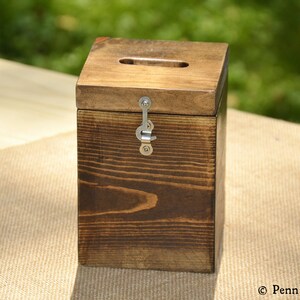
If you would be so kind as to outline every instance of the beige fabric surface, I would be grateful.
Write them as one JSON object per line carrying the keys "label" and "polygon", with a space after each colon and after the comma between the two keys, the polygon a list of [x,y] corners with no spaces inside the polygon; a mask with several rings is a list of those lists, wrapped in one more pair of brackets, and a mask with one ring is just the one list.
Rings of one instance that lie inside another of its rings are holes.
{"label": "beige fabric surface", "polygon": [[[226,213],[223,257],[218,275],[173,272],[77,267],[77,248],[76,147],[76,133],[69,133],[21,146],[0,151],[1,172],[0,179],[0,299],[130,299],[276,299],[277,297],[287,299],[299,299],[300,295],[280,296],[272,295],[272,285],[277,284],[285,288],[297,287],[300,292],[300,134],[299,125],[229,110],[228,115],[226,191]],[[269,293],[265,296],[258,295],[258,288],[263,285],[267,287]]]}

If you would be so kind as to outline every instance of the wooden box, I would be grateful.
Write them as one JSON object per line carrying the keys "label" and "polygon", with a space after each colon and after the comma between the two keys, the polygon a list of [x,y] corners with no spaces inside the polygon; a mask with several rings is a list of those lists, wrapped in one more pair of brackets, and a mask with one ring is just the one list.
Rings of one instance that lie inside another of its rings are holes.
{"label": "wooden box", "polygon": [[79,263],[83,265],[202,272],[214,272],[220,258],[224,218],[225,135],[226,125],[226,114],[228,45],[220,43],[182,42],[120,39],[116,38],[98,38],[93,45],[77,83],[78,137]]}

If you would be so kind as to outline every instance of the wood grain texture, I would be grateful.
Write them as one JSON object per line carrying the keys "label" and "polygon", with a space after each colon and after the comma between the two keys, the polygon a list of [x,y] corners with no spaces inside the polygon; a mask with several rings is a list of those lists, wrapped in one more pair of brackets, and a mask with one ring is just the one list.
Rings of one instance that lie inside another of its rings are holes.
{"label": "wood grain texture", "polygon": [[[182,42],[164,41],[138,40],[101,38],[96,40],[86,61],[77,84],[77,108],[86,109],[127,112],[139,112],[139,107],[136,106],[136,99],[146,95],[153,99],[152,112],[171,114],[200,115],[215,115],[217,110],[225,76],[224,70],[228,60],[227,53],[228,45],[223,43]],[[177,67],[169,67],[173,64],[152,63],[157,61],[173,62],[183,62],[172,65]],[[121,63],[122,59],[131,59],[137,63],[127,64]]]}
{"label": "wood grain texture", "polygon": [[225,179],[226,145],[226,136],[227,102],[227,88],[228,84],[227,77],[227,69],[226,71],[226,79],[224,85],[223,92],[221,96],[220,105],[217,116],[216,139],[216,157],[215,190],[216,196],[214,213],[215,235],[215,270],[217,270],[219,266],[221,259],[222,251],[223,233],[225,217]]}
{"label": "wood grain texture", "polygon": [[216,131],[217,117],[174,116],[150,114],[150,118],[155,125],[154,133],[158,139],[153,143],[154,153],[147,158],[139,153],[140,142],[135,138],[135,129],[141,124],[141,114],[78,110],[78,153],[79,199],[79,260],[80,264],[116,267],[139,268],[204,272],[214,271],[215,249],[215,226],[214,221],[215,211]]}

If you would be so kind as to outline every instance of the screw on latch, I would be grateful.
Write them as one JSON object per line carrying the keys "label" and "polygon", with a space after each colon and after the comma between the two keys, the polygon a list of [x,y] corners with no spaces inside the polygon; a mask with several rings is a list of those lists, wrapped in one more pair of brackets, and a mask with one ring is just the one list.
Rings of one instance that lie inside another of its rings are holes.
{"label": "screw on latch", "polygon": [[156,138],[156,136],[152,136],[152,131],[154,128],[154,124],[149,120],[148,119],[148,110],[150,109],[151,105],[151,99],[148,97],[144,96],[139,99],[139,105],[142,110],[142,125],[137,128],[136,131],[136,137],[141,141],[140,152],[143,155],[147,156],[152,154],[153,150],[151,143],[152,140],[153,142]]}
{"label": "screw on latch", "polygon": [[145,107],[149,108],[151,106],[151,102],[150,98],[146,97],[142,97],[139,102],[141,103],[139,104],[143,107]]}
{"label": "screw on latch", "polygon": [[150,145],[152,144],[146,145],[142,143],[140,147],[140,153],[146,156],[149,155],[151,155],[153,151],[153,147]]}

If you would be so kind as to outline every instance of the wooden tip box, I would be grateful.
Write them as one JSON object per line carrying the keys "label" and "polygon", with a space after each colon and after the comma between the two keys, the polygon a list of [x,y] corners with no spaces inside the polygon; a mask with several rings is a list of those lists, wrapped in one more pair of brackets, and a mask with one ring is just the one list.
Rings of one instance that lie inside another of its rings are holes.
{"label": "wooden tip box", "polygon": [[95,266],[203,272],[214,272],[220,258],[224,219],[224,191],[226,116],[228,45],[223,43],[184,42],[139,40],[112,38],[98,38],[92,47],[76,86],[78,133],[78,198],[79,262],[84,265]]}

